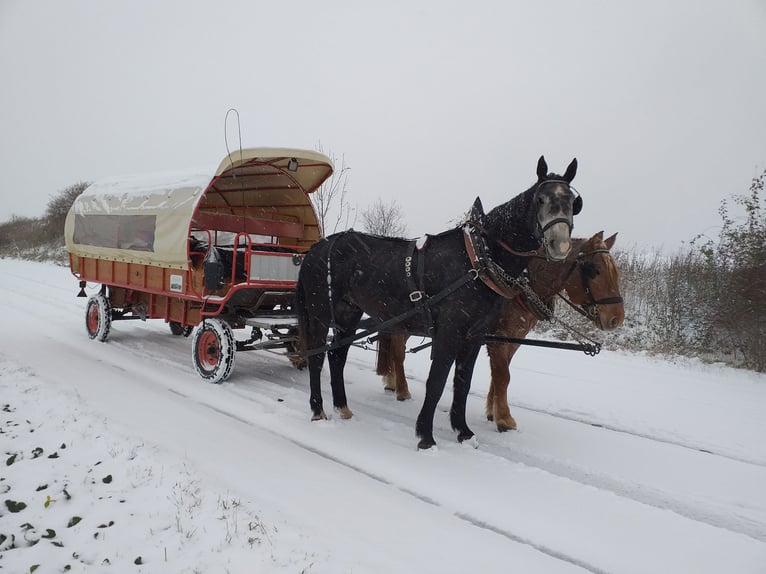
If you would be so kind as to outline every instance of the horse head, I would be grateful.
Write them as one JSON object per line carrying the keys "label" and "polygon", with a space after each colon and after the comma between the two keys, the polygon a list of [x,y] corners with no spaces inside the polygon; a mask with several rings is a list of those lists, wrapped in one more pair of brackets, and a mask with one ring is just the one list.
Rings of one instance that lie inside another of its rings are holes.
{"label": "horse head", "polygon": [[474,221],[480,217],[484,223],[482,233],[507,253],[495,252],[495,256],[504,269],[512,274],[520,272],[528,263],[517,261],[538,251],[542,247],[547,261],[564,261],[571,250],[571,233],[573,226],[573,217],[582,209],[582,199],[570,184],[576,174],[577,160],[573,159],[563,176],[547,172],[548,168],[542,155],[537,164],[537,182],[520,194],[481,217],[481,202],[475,203],[470,216]]}
{"label": "horse head", "polygon": [[538,160],[537,171],[538,180],[534,188],[535,222],[536,235],[542,243],[547,258],[554,261],[563,261],[569,253],[571,248],[570,238],[573,225],[573,217],[582,210],[582,199],[575,189],[570,185],[576,174],[578,161],[574,158],[567,168],[563,176],[553,173],[549,173],[547,164],[543,155]]}
{"label": "horse head", "polygon": [[624,318],[624,309],[619,287],[619,273],[615,261],[610,252],[616,240],[617,233],[604,240],[602,230],[582,244],[576,256],[573,272],[569,274],[564,286],[571,302],[582,307],[591,320],[602,330],[612,330],[622,325]]}

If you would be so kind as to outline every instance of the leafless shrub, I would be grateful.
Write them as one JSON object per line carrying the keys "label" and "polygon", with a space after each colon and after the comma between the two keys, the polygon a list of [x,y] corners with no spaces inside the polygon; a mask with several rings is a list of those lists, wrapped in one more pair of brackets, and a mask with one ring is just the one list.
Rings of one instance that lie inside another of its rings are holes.
{"label": "leafless shrub", "polygon": [[626,320],[619,339],[622,345],[630,349],[695,356],[708,360],[720,361],[761,372],[766,371],[766,210],[763,196],[766,171],[752,181],[749,195],[734,196],[732,201],[743,208],[744,215],[736,219],[730,212],[730,203],[724,199],[719,210],[723,221],[719,239],[702,242],[697,238],[682,250],[671,256],[630,252],[616,252],[615,256],[621,273],[621,289],[625,302]]}
{"label": "leafless shrub", "polygon": [[11,257],[22,258],[39,261],[52,261],[63,264],[66,260],[66,251],[64,245],[64,223],[69,209],[74,201],[89,184],[85,182],[80,182],[68,187],[51,198],[48,204],[44,216],[40,218],[34,218],[19,216],[12,216],[10,220],[0,224],[0,257]]}
{"label": "leafless shrub", "polygon": [[376,202],[362,212],[361,216],[363,228],[366,232],[378,235],[393,237],[404,237],[408,233],[401,208],[395,200],[385,203],[379,198]]}

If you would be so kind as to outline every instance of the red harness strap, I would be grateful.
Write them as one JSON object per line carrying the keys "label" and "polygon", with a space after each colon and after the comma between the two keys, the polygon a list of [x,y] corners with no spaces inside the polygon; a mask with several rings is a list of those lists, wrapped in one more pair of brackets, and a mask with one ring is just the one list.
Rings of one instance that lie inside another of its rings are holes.
{"label": "red harness strap", "polygon": [[519,292],[507,285],[502,286],[497,284],[488,273],[485,265],[483,265],[474,244],[474,239],[467,226],[463,227],[465,245],[468,256],[473,268],[477,273],[482,282],[499,295],[507,299],[510,299],[518,295]]}

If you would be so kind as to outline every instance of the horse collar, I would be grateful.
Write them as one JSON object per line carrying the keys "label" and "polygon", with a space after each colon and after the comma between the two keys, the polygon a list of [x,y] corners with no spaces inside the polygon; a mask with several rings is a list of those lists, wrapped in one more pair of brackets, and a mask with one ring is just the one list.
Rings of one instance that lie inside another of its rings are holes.
{"label": "horse collar", "polygon": [[498,266],[492,262],[489,256],[489,251],[484,236],[477,227],[469,223],[463,227],[464,240],[467,253],[473,269],[484,284],[497,294],[504,298],[511,299],[517,296],[518,291],[506,281],[502,277],[496,268]]}

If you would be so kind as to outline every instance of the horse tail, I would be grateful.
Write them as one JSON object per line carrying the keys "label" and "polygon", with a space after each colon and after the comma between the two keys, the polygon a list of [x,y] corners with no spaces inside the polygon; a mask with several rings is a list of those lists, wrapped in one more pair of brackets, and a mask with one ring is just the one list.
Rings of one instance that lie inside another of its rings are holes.
{"label": "horse tail", "polygon": [[297,341],[296,348],[299,356],[305,360],[307,348],[308,316],[306,308],[304,287],[301,276],[299,275],[294,297],[294,306],[297,322]]}
{"label": "horse tail", "polygon": [[385,376],[391,374],[391,348],[392,338],[390,335],[381,333],[378,338],[377,343],[376,375]]}
{"label": "horse tail", "polygon": [[327,268],[324,252],[327,242],[325,238],[313,245],[303,258],[298,276],[293,302],[293,306],[297,322],[297,334],[296,349],[298,354],[302,359],[304,367],[308,359],[307,354],[315,342],[312,333],[316,328],[316,320],[312,320],[312,315],[316,312],[312,310],[316,301],[316,295],[311,295],[315,289],[314,285],[319,281],[326,282],[324,275],[317,270]]}

